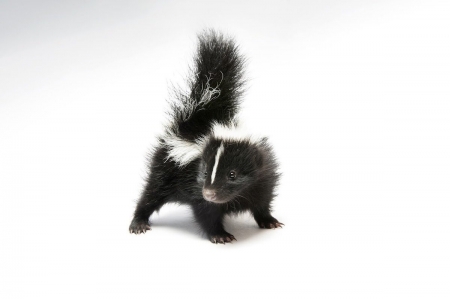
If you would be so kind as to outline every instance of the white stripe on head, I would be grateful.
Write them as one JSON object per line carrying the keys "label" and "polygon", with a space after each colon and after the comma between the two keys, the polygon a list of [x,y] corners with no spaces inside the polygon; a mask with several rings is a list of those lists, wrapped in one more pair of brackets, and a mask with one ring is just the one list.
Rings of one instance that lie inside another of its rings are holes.
{"label": "white stripe on head", "polygon": [[222,142],[217,151],[215,158],[215,163],[212,171],[211,180],[211,184],[213,184],[216,174],[220,157],[223,154],[224,150],[223,142]]}

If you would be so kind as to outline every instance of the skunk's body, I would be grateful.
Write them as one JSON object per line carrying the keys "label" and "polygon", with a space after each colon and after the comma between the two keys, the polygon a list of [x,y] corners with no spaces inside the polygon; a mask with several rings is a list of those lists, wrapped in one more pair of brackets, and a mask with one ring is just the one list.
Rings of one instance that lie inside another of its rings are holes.
{"label": "skunk's body", "polygon": [[196,220],[212,242],[217,243],[231,242],[235,238],[224,230],[222,221],[225,214],[250,211],[261,228],[276,228],[282,225],[270,213],[275,188],[279,177],[276,160],[266,138],[255,138],[241,134],[236,124],[235,115],[239,107],[243,84],[243,59],[238,53],[238,49],[234,42],[213,31],[208,31],[199,36],[199,44],[192,71],[192,76],[188,83],[189,89],[187,93],[177,92],[177,101],[172,104],[171,116],[172,120],[153,152],[150,163],[150,169],[145,188],[138,203],[129,229],[131,233],[143,233],[150,228],[148,220],[150,215],[169,201],[191,205]]}

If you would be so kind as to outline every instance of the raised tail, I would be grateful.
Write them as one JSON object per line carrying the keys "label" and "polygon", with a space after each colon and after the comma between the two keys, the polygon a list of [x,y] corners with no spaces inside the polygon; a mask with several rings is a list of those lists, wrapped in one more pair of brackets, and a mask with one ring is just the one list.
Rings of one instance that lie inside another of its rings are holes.
{"label": "raised tail", "polygon": [[176,100],[172,105],[172,122],[169,133],[187,141],[194,141],[209,132],[214,122],[225,124],[233,119],[238,110],[243,89],[244,82],[243,77],[243,70],[245,59],[239,54],[238,47],[232,39],[212,30],[206,30],[198,36],[199,43],[191,72],[191,76],[188,80],[188,92],[175,91]]}

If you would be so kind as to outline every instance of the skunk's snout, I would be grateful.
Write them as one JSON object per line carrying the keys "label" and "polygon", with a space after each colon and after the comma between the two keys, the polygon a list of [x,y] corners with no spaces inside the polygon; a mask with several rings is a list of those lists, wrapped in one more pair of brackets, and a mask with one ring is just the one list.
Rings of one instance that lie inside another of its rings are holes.
{"label": "skunk's snout", "polygon": [[215,190],[204,188],[203,189],[202,193],[205,200],[211,201],[215,201],[216,199],[216,194]]}

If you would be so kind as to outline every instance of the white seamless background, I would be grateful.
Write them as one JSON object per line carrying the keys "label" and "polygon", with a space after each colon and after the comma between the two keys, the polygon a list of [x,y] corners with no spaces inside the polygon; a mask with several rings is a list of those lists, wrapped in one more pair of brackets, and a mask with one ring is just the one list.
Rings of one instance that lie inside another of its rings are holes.
{"label": "white seamless background", "polygon": [[[3,1],[0,5],[0,298],[357,298],[449,298],[450,294],[450,87],[449,1],[330,1]],[[281,230],[260,230],[248,214],[226,219],[226,228],[239,240],[229,245],[214,245],[200,235],[189,210],[182,206],[166,206],[152,218],[153,230],[142,236],[129,235],[128,226],[146,175],[146,155],[163,127],[170,83],[182,83],[196,45],[196,33],[208,26],[235,36],[248,60],[248,89],[240,118],[256,133],[269,136],[281,163],[283,175],[274,207],[274,216],[287,225]]]}

